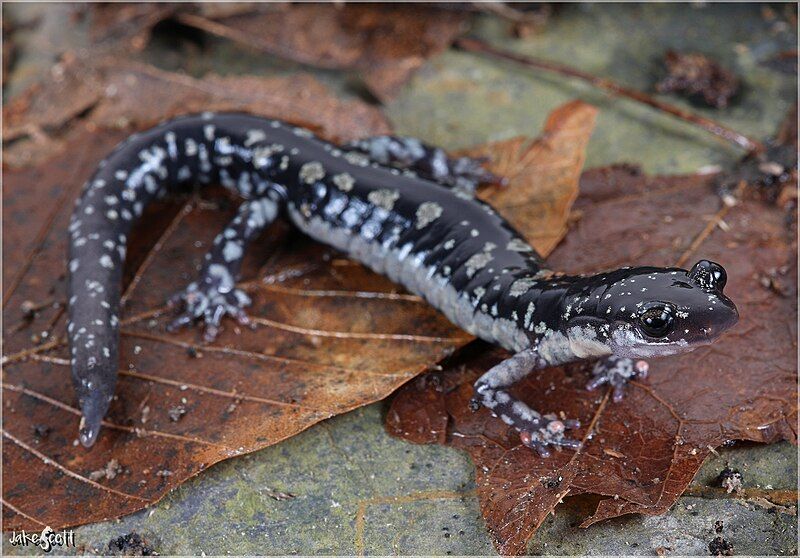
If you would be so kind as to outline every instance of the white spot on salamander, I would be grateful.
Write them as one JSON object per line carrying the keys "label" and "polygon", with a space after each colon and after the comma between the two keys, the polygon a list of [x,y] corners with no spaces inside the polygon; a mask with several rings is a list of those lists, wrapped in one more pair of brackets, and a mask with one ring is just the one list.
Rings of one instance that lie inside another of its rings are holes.
{"label": "white spot on salamander", "polygon": [[350,163],[354,165],[365,167],[369,165],[371,161],[367,156],[361,153],[355,152],[347,152],[344,156],[345,160]]}
{"label": "white spot on salamander", "polygon": [[442,207],[437,202],[423,202],[418,208],[416,212],[417,223],[416,224],[416,229],[422,229],[440,217],[443,211]]}
{"label": "white spot on salamander", "polygon": [[313,137],[313,133],[306,129],[305,128],[295,127],[293,130],[293,132],[296,136],[309,138]]}
{"label": "white spot on salamander", "polygon": [[475,254],[468,259],[465,264],[467,277],[472,278],[477,271],[485,267],[494,258],[490,252],[494,245],[488,242],[483,251]]}
{"label": "white spot on salamander", "polygon": [[324,178],[325,172],[321,163],[317,162],[308,162],[302,166],[299,172],[299,177],[304,184],[312,184]]}
{"label": "white spot on salamander", "polygon": [[507,244],[506,248],[511,251],[520,252],[531,252],[532,248],[524,241],[518,238],[514,238]]}
{"label": "white spot on salamander", "polygon": [[218,280],[218,291],[221,293],[228,293],[234,288],[235,284],[234,280],[230,272],[225,266],[218,264],[213,264],[208,267],[208,272],[210,276]]}
{"label": "white spot on salamander", "polygon": [[247,136],[243,144],[248,147],[258,142],[264,141],[266,138],[266,134],[261,130],[257,129],[247,130]]}
{"label": "white spot on salamander", "polygon": [[522,277],[522,278],[515,280],[512,284],[509,291],[509,296],[518,297],[524,294],[529,291],[532,287],[536,285],[537,280],[532,277]]}
{"label": "white spot on salamander", "polygon": [[533,315],[536,307],[534,302],[529,302],[524,319],[524,328],[530,328]]}
{"label": "white spot on salamander", "polygon": [[148,174],[143,177],[146,191],[151,194],[155,194],[158,189],[158,185],[155,179],[152,175]]}
{"label": "white spot on salamander", "polygon": [[227,241],[223,250],[223,256],[226,262],[230,262],[234,261],[241,257],[243,253],[242,247],[238,243],[231,241]]}
{"label": "white spot on salamander", "polygon": [[375,205],[389,211],[393,209],[395,201],[401,196],[397,190],[379,189],[370,192],[368,195],[368,200]]}
{"label": "white spot on salamander", "polygon": [[187,138],[185,141],[184,151],[186,155],[192,157],[198,154],[198,146],[196,142],[191,138]]}
{"label": "white spot on salamander", "polygon": [[355,179],[348,173],[341,173],[333,176],[332,180],[339,190],[346,192],[351,191],[355,183]]}

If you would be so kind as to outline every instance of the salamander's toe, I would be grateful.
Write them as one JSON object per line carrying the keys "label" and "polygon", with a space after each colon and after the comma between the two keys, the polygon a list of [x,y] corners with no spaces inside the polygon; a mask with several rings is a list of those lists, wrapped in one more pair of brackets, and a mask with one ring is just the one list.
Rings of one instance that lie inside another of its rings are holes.
{"label": "salamander's toe", "polygon": [[193,322],[194,321],[194,317],[191,313],[187,312],[183,312],[170,322],[167,326],[167,330],[171,332],[181,328]]}
{"label": "salamander's toe", "polygon": [[564,433],[568,430],[580,428],[580,422],[574,419],[562,420],[556,418],[552,415],[545,415],[535,424],[539,427],[520,431],[520,439],[524,445],[537,451],[541,457],[545,458],[550,456],[550,452],[547,446],[553,446],[557,448],[564,447],[577,450],[581,447],[582,443],[578,440],[567,438]]}
{"label": "salamander's toe", "polygon": [[205,342],[213,342],[219,334],[222,318],[226,316],[233,317],[240,324],[245,325],[249,324],[249,318],[243,309],[253,303],[251,299],[243,290],[235,288],[228,292],[224,293],[212,288],[202,289],[198,288],[197,283],[191,283],[186,290],[172,297],[169,303],[171,308],[184,308],[175,319],[167,325],[167,330],[172,331],[191,324],[196,321],[202,321],[205,325],[203,337]]}
{"label": "salamander's toe", "polygon": [[593,377],[587,384],[586,389],[590,391],[596,389],[603,384],[607,384],[612,387],[613,397],[613,402],[619,402],[624,398],[627,384],[633,379],[638,378],[642,379],[647,376],[649,367],[647,362],[642,360],[635,361],[629,358],[611,356],[597,362],[593,371]]}

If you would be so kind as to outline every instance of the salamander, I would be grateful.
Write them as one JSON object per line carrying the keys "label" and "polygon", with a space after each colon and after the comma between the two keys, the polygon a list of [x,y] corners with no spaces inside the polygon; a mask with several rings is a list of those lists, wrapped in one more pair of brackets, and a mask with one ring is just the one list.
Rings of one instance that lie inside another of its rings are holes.
{"label": "salamander", "polygon": [[512,396],[506,389],[531,371],[583,359],[599,358],[587,388],[611,384],[615,399],[621,398],[626,381],[648,372],[645,359],[688,351],[711,342],[738,321],[736,306],[723,293],[727,274],[721,265],[703,259],[690,268],[629,267],[591,275],[566,275],[550,270],[529,243],[489,205],[474,197],[477,185],[501,182],[474,158],[451,158],[441,149],[409,137],[378,136],[336,146],[303,129],[281,121],[240,113],[202,113],[175,118],[123,141],[99,165],[77,201],[69,228],[68,332],[72,375],[82,414],[78,437],[86,448],[94,444],[115,390],[118,362],[121,278],[129,232],[149,201],[185,184],[220,184],[244,198],[234,219],[217,235],[194,281],[172,300],[179,312],[171,328],[204,322],[206,339],[213,340],[225,316],[246,324],[250,297],[236,285],[247,244],[281,215],[312,238],[329,245],[420,296],[465,331],[513,353],[475,382],[473,408],[483,407],[518,431],[522,442],[547,457],[550,446],[580,447],[566,432],[580,427],[579,422],[542,414]]}

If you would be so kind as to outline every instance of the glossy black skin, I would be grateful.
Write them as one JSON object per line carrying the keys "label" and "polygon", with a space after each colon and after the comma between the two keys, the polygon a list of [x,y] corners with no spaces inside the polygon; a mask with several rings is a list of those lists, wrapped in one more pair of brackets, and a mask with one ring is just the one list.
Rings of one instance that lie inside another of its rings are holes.
{"label": "glossy black skin", "polygon": [[[525,242],[505,221],[485,204],[456,196],[451,190],[429,180],[406,175],[369,161],[365,166],[349,162],[336,147],[292,126],[250,115],[230,113],[183,116],[131,137],[113,150],[92,176],[77,203],[71,226],[70,261],[78,264],[69,277],[71,344],[73,350],[73,378],[84,416],[81,440],[91,446],[114,392],[118,357],[119,327],[109,322],[118,322],[121,274],[124,255],[116,251],[106,254],[101,244],[110,238],[123,252],[130,229],[140,212],[134,212],[134,204],[146,205],[154,198],[187,182],[225,183],[247,200],[270,194],[284,207],[297,209],[301,216],[321,216],[335,226],[346,228],[358,234],[369,226],[376,225],[383,240],[390,229],[399,228],[400,243],[412,242],[415,251],[428,250],[426,260],[452,266],[452,283],[460,291],[474,285],[487,284],[491,278],[485,271],[469,279],[460,266],[488,241],[502,248],[512,239]],[[138,186],[135,201],[122,198],[127,178],[119,178],[121,172],[131,176],[142,167],[143,153],[167,153],[156,172],[148,172],[159,188],[151,193]],[[520,269],[538,267],[539,261],[534,252],[527,254],[499,249],[496,255],[497,268]],[[391,212],[381,216],[367,200],[370,191],[387,187],[396,188],[402,195]],[[416,209],[427,200],[447,205],[448,211],[428,228],[414,228]],[[326,178],[312,185],[298,183],[299,170],[308,162],[320,162],[325,169]],[[330,177],[345,172],[357,179],[354,188],[346,194],[332,184]],[[266,157],[254,168],[253,148],[282,144],[282,151]],[[436,247],[450,237],[456,240],[457,248],[444,257]],[[107,219],[107,210],[133,212],[133,219]],[[102,296],[88,297],[86,290],[87,280],[102,286]],[[244,172],[250,174],[251,191],[245,192],[236,185]],[[323,211],[336,199],[344,205],[335,217]],[[96,264],[105,253],[114,264],[108,267]],[[248,141],[252,129],[262,133],[257,142]],[[103,201],[107,195],[117,198],[113,206]],[[94,242],[84,242],[90,233],[100,237]],[[481,239],[470,236],[471,230],[480,229]],[[470,228],[457,225],[465,219],[470,221]],[[91,187],[101,181],[106,185],[99,189]],[[86,347],[86,337],[91,335],[91,346]],[[283,157],[288,157],[288,165],[280,165]],[[206,134],[209,126],[215,127],[212,135]],[[96,210],[90,215],[86,214],[87,207]],[[94,365],[88,368],[86,363],[93,359]],[[257,193],[255,183],[263,185]],[[108,306],[100,307],[101,298]],[[227,138],[222,146],[219,138]]]}
{"label": "glossy black skin", "polygon": [[[544,269],[542,259],[494,209],[469,195],[470,186],[495,179],[471,160],[441,159],[441,150],[420,144],[422,149],[385,149],[390,141],[407,142],[415,140],[387,138],[351,147],[349,152],[288,124],[244,114],[229,113],[183,116],[134,136],[116,148],[98,168],[76,206],[70,231],[69,321],[73,379],[83,414],[81,442],[92,446],[114,392],[118,362],[120,281],[127,235],[143,207],[153,199],[186,182],[222,183],[251,202],[266,199],[304,231],[316,220],[337,231],[397,250],[390,257],[418,259],[438,282],[420,289],[423,296],[434,300],[438,288],[452,287],[475,311],[515,322],[534,346],[542,336],[567,330],[576,318],[565,315],[568,306],[590,296],[614,291],[623,278],[649,271],[625,270],[588,277],[557,277]],[[613,299],[614,310],[606,317],[604,301],[586,302],[582,320],[612,321],[630,325],[636,321],[620,309],[644,300],[674,301],[677,305],[696,305],[704,291],[694,279],[693,289],[676,288],[670,270],[651,268],[662,277],[647,296],[634,294]],[[210,267],[224,268],[236,279],[241,259],[223,260],[221,249],[208,255],[202,274],[208,279]],[[705,316],[700,312],[690,322],[692,334],[730,319],[723,316]],[[442,213],[422,226],[418,212],[425,203],[442,208]],[[396,193],[388,209],[372,202],[370,195],[388,189]],[[241,224],[231,227],[243,247],[258,227],[243,233]],[[490,245],[491,259],[482,266],[471,265]],[[321,166],[324,176],[307,179],[309,164]],[[528,278],[524,292],[513,295],[516,280]],[[353,151],[362,148],[380,160],[381,164]],[[349,188],[341,187],[342,174],[353,178]],[[722,298],[722,306],[736,312],[729,300]],[[402,158],[419,150],[410,163]],[[419,170],[425,178],[408,171],[408,167]],[[678,270],[683,280],[688,280],[687,271]]]}
{"label": "glossy black skin", "polygon": [[[556,327],[562,330],[588,319],[594,322],[599,333],[607,340],[619,326],[633,326],[642,339],[652,346],[654,357],[682,351],[685,346],[694,347],[710,343],[738,321],[738,313],[734,304],[723,292],[725,272],[720,265],[702,259],[689,271],[679,268],[640,267],[622,269],[586,277],[569,278],[570,286],[565,295],[560,324]],[[673,322],[664,336],[650,335],[638,320],[645,310],[655,306],[667,306]],[[627,354],[625,348],[617,348],[613,353],[620,356],[645,356],[635,352]],[[710,281],[706,274],[715,273],[719,277]],[[601,324],[609,324],[609,329],[597,328]],[[572,307],[567,317],[566,306]]]}

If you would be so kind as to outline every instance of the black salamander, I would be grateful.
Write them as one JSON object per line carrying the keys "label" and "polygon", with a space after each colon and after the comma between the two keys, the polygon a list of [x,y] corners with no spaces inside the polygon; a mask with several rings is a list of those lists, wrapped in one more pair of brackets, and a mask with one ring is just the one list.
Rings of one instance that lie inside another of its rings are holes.
{"label": "black salamander", "polygon": [[237,215],[216,238],[196,280],[172,301],[183,307],[172,327],[204,321],[206,339],[213,339],[225,315],[246,323],[249,297],[235,286],[247,243],[282,214],[306,234],[341,251],[419,295],[468,332],[515,353],[487,372],[475,383],[474,409],[481,405],[519,431],[522,442],[546,457],[549,446],[579,447],[564,431],[579,427],[578,422],[541,414],[504,390],[532,371],[576,360],[599,357],[589,388],[610,383],[618,400],[627,381],[648,371],[643,359],[687,351],[710,342],[738,321],[736,307],[723,293],[727,275],[721,265],[700,260],[691,270],[649,267],[626,268],[590,276],[565,276],[550,271],[531,246],[493,209],[473,196],[476,185],[498,181],[473,158],[448,158],[443,151],[411,138],[381,136],[339,146],[320,140],[306,130],[278,121],[238,113],[204,114],[176,118],[126,140],[101,163],[78,200],[70,225],[68,331],[73,379],[82,412],[80,440],[87,447],[94,443],[114,392],[117,377],[121,276],[129,230],[149,201],[184,183],[220,183],[244,198]]}

